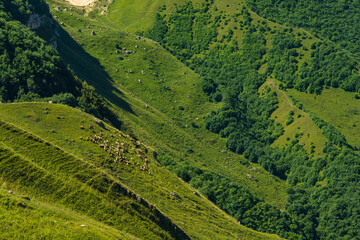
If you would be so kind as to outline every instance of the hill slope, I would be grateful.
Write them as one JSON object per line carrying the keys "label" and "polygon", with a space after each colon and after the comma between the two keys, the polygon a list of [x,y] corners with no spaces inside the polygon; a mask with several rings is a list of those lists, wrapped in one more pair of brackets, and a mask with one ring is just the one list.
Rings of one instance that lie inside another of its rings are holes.
{"label": "hill slope", "polygon": [[[61,12],[54,10],[53,14],[65,23],[65,29],[76,40],[82,44],[82,49],[76,44],[71,42],[67,36],[61,35],[59,51],[64,60],[69,63],[77,75],[90,83],[119,110],[119,117],[123,122],[124,130],[140,138],[150,145],[166,152],[178,159],[186,159],[199,165],[210,169],[229,178],[242,185],[250,186],[259,196],[278,206],[283,207],[286,201],[286,185],[262,171],[256,177],[258,181],[252,181],[247,175],[253,173],[249,170],[255,167],[259,169],[259,165],[247,166],[242,164],[243,158],[230,152],[226,153],[220,152],[226,148],[224,140],[204,129],[203,117],[211,111],[220,108],[219,104],[214,104],[207,101],[207,96],[200,91],[200,77],[151,40],[146,39],[136,40],[136,36],[129,33],[122,33],[116,28],[102,22],[102,18],[92,21],[85,17],[76,15],[76,11]],[[272,192],[275,188],[278,199],[274,199]],[[131,53],[124,57],[124,50],[137,53]],[[91,36],[93,30],[97,35]],[[99,59],[100,64],[92,58]],[[193,124],[200,127],[194,129]],[[109,46],[103,49],[99,46]],[[118,60],[119,56],[125,60]],[[231,167],[226,163],[230,161]],[[58,3],[51,6],[59,6]],[[70,16],[71,12],[75,16]],[[81,29],[80,34],[77,29]],[[89,70],[86,66],[91,66]],[[208,148],[209,143],[212,147]]]}
{"label": "hill slope", "polygon": [[[85,8],[75,8],[60,1],[50,1],[51,11],[57,21],[37,29],[39,35],[50,41],[55,40],[61,57],[80,78],[95,86],[97,91],[104,97],[122,124],[122,130],[130,135],[120,145],[109,128],[93,118],[88,130],[83,124],[77,130],[69,124],[81,120],[65,114],[58,108],[56,121],[47,109],[44,117],[40,111],[23,116],[21,111],[3,107],[7,121],[26,128],[57,144],[80,160],[90,158],[96,169],[101,169],[155,205],[171,219],[165,225],[158,214],[150,213],[144,227],[154,224],[158,227],[138,237],[144,238],[145,234],[176,238],[183,234],[204,238],[214,234],[207,231],[197,232],[181,219],[186,217],[189,222],[197,222],[199,228],[210,215],[199,219],[189,209],[181,218],[177,207],[159,199],[157,194],[192,209],[191,196],[197,199],[188,186],[188,195],[178,188],[163,188],[164,181],[171,183],[167,170],[158,167],[166,167],[243,224],[257,230],[279,234],[288,238],[316,239],[356,235],[358,231],[356,217],[357,205],[349,203],[358,201],[356,184],[358,180],[356,173],[358,158],[355,148],[341,132],[344,119],[336,128],[319,117],[326,118],[321,109],[312,106],[309,96],[293,92],[294,98],[288,94],[287,88],[318,94],[326,101],[325,88],[332,86],[354,91],[359,79],[356,59],[330,41],[322,41],[303,29],[286,27],[262,18],[248,9],[244,2],[218,1],[171,2],[167,1],[137,1],[130,3],[118,0],[108,7],[104,0]],[[142,145],[140,139],[158,151],[158,163],[148,156],[154,151]],[[240,233],[227,222],[228,235],[244,236],[249,232]],[[342,206],[349,210],[343,217],[347,227],[336,217]],[[140,212],[149,211],[147,201],[136,199],[144,208]],[[33,161],[33,157],[21,154],[20,159]],[[5,148],[16,148],[16,144],[9,141]],[[299,97],[308,102],[306,107],[298,102]],[[159,11],[149,11],[143,14],[142,9],[157,9],[160,5]],[[19,110],[24,111],[28,106],[17,105]],[[88,176],[90,184],[99,180]],[[87,216],[100,217],[89,211]],[[356,135],[350,139],[356,144]],[[334,124],[340,120],[328,120]],[[5,157],[12,157],[5,151]],[[131,227],[128,232],[135,234]],[[83,154],[91,149],[91,154]],[[101,187],[102,183],[93,187]]]}
{"label": "hill slope", "polygon": [[[136,141],[118,131],[86,114],[74,109],[60,105],[37,103],[30,104],[1,104],[0,109],[3,119],[1,126],[2,159],[1,163],[3,187],[18,194],[28,196],[37,204],[45,204],[59,208],[71,209],[78,214],[84,215],[85,219],[92,218],[112,227],[124,231],[141,238],[171,238],[184,239],[179,226],[192,238],[211,239],[214,235],[218,239],[244,237],[248,239],[268,239],[274,236],[260,234],[239,225],[236,221],[225,214],[204,198],[193,194],[194,190],[190,188],[176,177],[160,166],[152,155],[152,150],[140,143],[136,146]],[[122,156],[122,160],[118,159],[114,162],[115,156],[111,157],[107,151],[97,145],[106,143],[94,143],[86,139],[101,135],[102,141],[108,141],[109,147],[119,141]],[[179,227],[166,222],[170,220],[155,209],[158,209],[175,222]]]}
{"label": "hill slope", "polygon": [[[18,192],[5,191],[2,186],[0,195],[1,205],[0,204],[1,225],[0,229],[1,235],[1,239],[12,239],[17,238],[36,239],[40,238],[63,239],[82,239],[86,238],[97,239],[138,239],[129,234],[125,233],[99,222],[85,216],[66,209],[42,203]],[[7,150],[1,150],[2,156],[4,152],[2,152]],[[5,188],[10,188],[5,185]]]}

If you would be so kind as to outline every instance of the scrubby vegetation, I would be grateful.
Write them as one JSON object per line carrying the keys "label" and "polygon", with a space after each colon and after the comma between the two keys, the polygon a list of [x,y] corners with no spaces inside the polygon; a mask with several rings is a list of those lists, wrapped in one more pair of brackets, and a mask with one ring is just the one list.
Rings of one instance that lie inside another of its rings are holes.
{"label": "scrubby vegetation", "polygon": [[309,30],[321,38],[327,39],[336,43],[343,48],[358,56],[359,52],[359,48],[358,44],[359,38],[359,32],[353,30],[353,26],[355,26],[357,22],[357,17],[359,14],[358,2],[354,1],[331,1],[321,2],[312,0],[300,1],[285,1],[277,0],[273,1],[263,0],[247,0],[246,2],[251,9],[260,15],[266,18],[279,23],[295,27],[300,27]]}
{"label": "scrubby vegetation", "polygon": [[320,94],[323,88],[328,87],[340,87],[345,90],[354,92],[359,91],[359,75],[357,71],[358,66],[355,59],[345,51],[342,50],[330,42],[314,42],[311,46],[311,55],[310,59],[302,62],[299,67],[300,54],[299,52],[302,45],[300,40],[296,38],[294,33],[279,33],[272,38],[272,46],[267,57],[268,65],[267,70],[269,74],[273,73],[276,78],[281,81],[288,88],[294,88],[300,91],[304,92]]}

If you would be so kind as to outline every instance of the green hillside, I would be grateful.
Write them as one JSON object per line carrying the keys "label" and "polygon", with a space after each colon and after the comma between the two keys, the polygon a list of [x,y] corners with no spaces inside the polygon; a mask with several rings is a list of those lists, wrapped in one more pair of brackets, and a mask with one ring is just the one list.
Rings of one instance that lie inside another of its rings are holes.
{"label": "green hillside", "polygon": [[330,123],[340,131],[344,134],[349,144],[359,149],[360,145],[359,140],[360,133],[358,127],[360,106],[359,101],[360,100],[356,98],[356,94],[339,89],[329,88],[331,89],[326,89],[319,95],[313,95],[307,94],[292,90],[289,90],[288,94],[292,96],[303,104],[305,108],[309,110],[318,114],[321,118]]}
{"label": "green hillside", "polygon": [[[357,129],[359,74],[356,43],[357,35],[352,31],[346,34],[334,29],[333,15],[341,17],[345,30],[356,18],[357,13],[352,2],[318,4],[309,0],[307,4],[284,2],[218,0],[174,1],[163,0],[147,1],[100,0],[84,7],[76,7],[63,0],[16,0],[0,3],[0,55],[1,59],[0,88],[0,104],[0,178],[1,214],[6,217],[0,232],[11,231],[6,237],[25,236],[62,238],[212,239],[275,239],[281,237],[289,239],[352,239],[359,235],[359,173],[359,135]],[[40,224],[23,224],[23,230],[15,228],[23,221],[33,222],[43,218],[44,228],[40,230]],[[51,225],[58,222],[65,223],[50,232]],[[329,9],[332,14],[324,13],[322,8]],[[307,15],[313,20],[304,24]]]}
{"label": "green hillside", "polygon": [[[286,200],[285,185],[269,176],[258,176],[258,182],[251,181],[248,177],[250,167],[239,163],[243,162],[240,157],[231,153],[221,153],[225,148],[224,141],[217,136],[206,131],[203,127],[195,128],[191,125],[204,126],[203,118],[212,110],[219,108],[219,104],[209,103],[206,96],[200,91],[200,77],[151,40],[135,40],[136,36],[129,33],[116,35],[116,29],[106,29],[106,25],[92,21],[87,24],[88,18],[74,15],[70,16],[71,12],[63,12],[55,11],[54,15],[63,20],[66,25],[66,30],[83,45],[82,47],[92,56],[100,60],[100,64],[94,64],[91,58],[75,45],[67,48],[68,42],[59,41],[59,44],[67,44],[59,50],[62,57],[70,63],[76,74],[95,86],[98,91],[120,110],[119,117],[125,123],[122,125],[138,137],[167,152],[171,151],[178,158],[184,158],[201,163],[221,174],[226,173],[228,177],[244,185],[248,185],[262,197],[283,207]],[[137,52],[119,61],[117,57],[122,57],[123,48]],[[272,193],[274,184],[279,192],[275,195],[282,199],[273,199]],[[91,36],[91,31],[98,32],[96,36]],[[230,160],[232,168],[225,164]],[[98,78],[104,79],[100,84]],[[109,46],[104,49],[98,46]],[[209,143],[214,147],[208,148]],[[187,153],[190,148],[192,153]],[[80,27],[81,33],[77,32]],[[122,52],[116,55],[117,51]],[[258,185],[261,189],[254,186]]]}
{"label": "green hillside", "polygon": [[[134,193],[130,192],[120,184],[115,182],[111,177],[95,167],[62,151],[57,147],[34,136],[3,122],[2,127],[2,180],[8,189],[12,189],[21,192],[37,199],[60,204],[70,209],[83,213],[99,221],[105,220],[116,228],[122,230],[135,234],[142,238],[169,238],[171,234],[165,233],[161,226],[156,226],[156,221],[159,225],[166,224],[159,214],[148,205],[142,206],[141,201],[138,204]],[[173,238],[179,238],[181,235],[181,231],[179,235],[174,234]],[[147,222],[143,216],[149,216]],[[146,213],[145,207],[149,208]],[[175,228],[170,225],[170,228]]]}
{"label": "green hillside", "polygon": [[[107,235],[112,240],[121,234],[120,230],[140,238],[166,238],[185,239],[182,229],[192,238],[211,238],[215,235],[217,239],[244,237],[248,239],[267,239],[273,237],[269,235],[262,235],[239,225],[236,221],[225,214],[203,197],[193,194],[194,190],[159,165],[152,150],[100,121],[80,111],[62,105],[35,103],[31,104],[0,104],[1,115],[6,116],[1,125],[1,164],[2,188],[14,192],[14,196],[30,196],[29,207],[46,208],[42,211],[54,212],[53,218],[57,219],[58,211],[64,211],[70,215],[70,223],[75,224],[79,217],[83,220],[82,224],[93,228],[90,232],[97,236]],[[88,139],[98,136],[112,148],[118,141],[121,149],[122,159],[112,156],[97,144]],[[10,204],[16,214],[21,214],[14,204]],[[97,229],[105,224],[108,231]],[[49,237],[46,228],[43,235]],[[34,210],[39,217],[43,214]],[[125,234],[125,239],[132,235]],[[10,120],[13,124],[6,123]]]}
{"label": "green hillside", "polygon": [[[42,203],[34,199],[26,200],[29,195],[23,195],[18,192],[6,191],[1,187],[0,199],[1,199],[0,211],[1,217],[1,225],[0,229],[1,235],[1,239],[20,239],[22,238],[31,239],[45,238],[58,239],[138,239],[130,234],[120,231],[112,227],[70,210],[52,205]],[[3,157],[3,149],[2,154]]]}
{"label": "green hillside", "polygon": [[[279,107],[273,112],[271,117],[276,121],[280,122],[284,128],[284,134],[277,139],[273,144],[279,146],[289,144],[291,139],[295,138],[295,136],[300,136],[299,140],[300,144],[304,145],[305,150],[317,157],[323,155],[323,150],[326,139],[319,128],[312,120],[308,113],[307,113],[295,106],[290,98],[288,93],[278,88],[279,82],[269,79],[264,85],[264,87],[267,86],[276,91],[279,101]],[[290,91],[294,93],[298,93],[300,92],[294,91]]]}

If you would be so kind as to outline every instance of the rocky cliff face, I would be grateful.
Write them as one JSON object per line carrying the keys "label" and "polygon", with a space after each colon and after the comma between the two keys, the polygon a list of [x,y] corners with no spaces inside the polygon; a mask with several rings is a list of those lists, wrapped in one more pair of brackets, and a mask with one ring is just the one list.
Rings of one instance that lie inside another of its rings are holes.
{"label": "rocky cliff face", "polygon": [[27,27],[34,31],[36,31],[42,28],[46,28],[52,30],[47,33],[50,33],[48,37],[45,38],[51,46],[55,49],[57,49],[58,44],[57,43],[57,39],[59,36],[57,29],[56,23],[52,17],[50,17],[44,14],[40,16],[37,12],[34,14],[30,15],[29,19],[27,22]]}

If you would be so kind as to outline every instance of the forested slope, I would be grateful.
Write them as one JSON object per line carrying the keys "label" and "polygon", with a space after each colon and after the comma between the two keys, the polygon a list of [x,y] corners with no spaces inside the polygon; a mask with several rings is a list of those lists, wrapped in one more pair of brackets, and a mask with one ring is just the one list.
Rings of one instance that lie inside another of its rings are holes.
{"label": "forested slope", "polygon": [[290,26],[303,28],[310,31],[322,39],[327,39],[338,44],[342,48],[347,50],[359,58],[359,43],[360,37],[359,32],[353,27],[357,25],[359,16],[359,3],[356,1],[337,1],[333,0],[327,1],[316,1],[312,0],[300,1],[289,1],[246,0],[247,5],[254,11],[260,15],[272,21]]}
{"label": "forested slope", "polygon": [[[345,137],[342,133],[294,100],[294,105],[308,113],[327,139],[323,152],[325,156],[317,158],[308,154],[296,138],[303,136],[300,130],[285,148],[271,147],[271,143],[282,134],[282,127],[268,119],[276,108],[277,99],[276,94],[268,89],[258,95],[258,89],[268,76],[273,77],[282,82],[280,88],[296,88],[297,90],[320,94],[324,87],[340,87],[349,91],[357,91],[359,80],[356,60],[348,51],[344,51],[332,42],[320,41],[304,31],[287,28],[277,29],[267,26],[267,21],[254,20],[254,15],[244,6],[234,18],[239,16],[238,25],[226,31],[220,38],[212,35],[212,30],[220,26],[221,19],[230,22],[220,11],[218,17],[211,15],[212,1],[207,1],[200,9],[189,3],[177,8],[175,12],[170,15],[156,15],[155,26],[143,34],[158,41],[203,77],[203,90],[215,101],[223,101],[223,107],[207,117],[206,128],[227,138],[227,146],[230,150],[242,154],[251,161],[259,163],[272,173],[288,181],[293,186],[289,191],[287,211],[301,223],[301,237],[313,239],[352,238],[358,236],[356,206],[350,203],[357,201],[359,191],[351,186],[358,185],[359,177],[357,173],[359,155],[347,142]],[[238,28],[243,37],[240,45],[234,36]],[[294,113],[289,112],[287,125],[293,123]],[[347,214],[342,215],[341,220],[336,217],[342,209],[346,209]],[[197,42],[198,33],[204,34],[200,46]],[[265,64],[265,72],[261,74],[261,65]],[[197,30],[200,23],[203,25],[202,32]],[[349,186],[342,185],[349,180]],[[348,163],[352,167],[346,168]],[[339,164],[342,160],[346,163]],[[346,228],[343,222],[347,223]],[[334,193],[331,189],[336,189]]]}
{"label": "forested slope", "polygon": [[20,6],[11,5],[12,1],[7,1],[4,8],[4,3],[0,3],[1,19],[1,32],[0,41],[1,63],[1,81],[1,98],[0,100],[4,102],[19,99],[30,99],[36,97],[50,97],[56,94],[67,92],[72,93],[76,93],[76,87],[79,88],[79,84],[67,69],[53,48],[18,21],[12,18],[13,14],[21,19],[25,19],[24,13],[26,9],[22,9],[18,12],[13,10]]}

